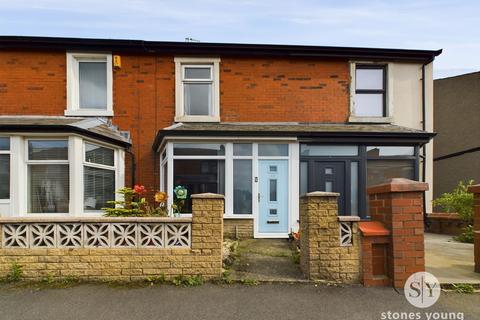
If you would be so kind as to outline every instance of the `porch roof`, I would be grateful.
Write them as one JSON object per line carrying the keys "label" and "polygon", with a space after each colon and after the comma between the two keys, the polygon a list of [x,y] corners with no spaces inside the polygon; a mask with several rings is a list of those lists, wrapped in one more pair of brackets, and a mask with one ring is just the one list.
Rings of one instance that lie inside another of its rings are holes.
{"label": "porch roof", "polygon": [[415,144],[422,145],[426,143],[435,136],[435,133],[389,124],[360,124],[338,123],[240,123],[179,123],[163,129],[158,132],[152,148],[157,150],[165,138],[172,137],[185,137],[189,136],[196,137],[270,137],[296,137],[299,141],[306,142],[367,143],[410,144]]}
{"label": "porch roof", "polygon": [[102,118],[63,117],[35,116],[0,116],[0,132],[17,132],[26,133],[30,132],[51,133],[75,133],[124,147],[129,147],[131,143],[129,138],[106,120]]}

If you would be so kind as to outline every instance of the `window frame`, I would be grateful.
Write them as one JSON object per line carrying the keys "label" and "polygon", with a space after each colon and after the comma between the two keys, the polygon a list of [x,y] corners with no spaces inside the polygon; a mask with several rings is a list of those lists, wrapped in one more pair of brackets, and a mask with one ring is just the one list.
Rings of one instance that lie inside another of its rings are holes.
{"label": "window frame", "polygon": [[[45,137],[26,137],[24,141],[25,167],[25,197],[26,201],[25,206],[25,216],[32,217],[42,217],[55,216],[70,215],[72,188],[71,151],[71,147],[70,138],[67,136],[51,136]],[[31,196],[29,190],[29,166],[36,165],[56,165],[54,164],[63,165],[68,165],[69,168],[68,172],[69,186],[69,206],[69,212],[45,213],[33,212],[29,212],[29,205],[31,200]],[[29,141],[49,141],[47,140],[63,141],[67,141],[67,160],[29,160]]]}
{"label": "window frame", "polygon": [[[350,71],[351,75],[350,92],[350,113],[349,122],[392,123],[393,121],[393,104],[391,103],[393,94],[392,90],[393,86],[393,79],[391,78],[392,68],[392,64],[384,62],[351,62],[351,66]],[[382,105],[382,116],[367,116],[357,115],[356,108],[356,98],[358,94],[383,94]],[[383,70],[383,89],[357,89],[357,82],[356,73],[357,69],[379,69]]]}
{"label": "window frame", "polygon": [[[118,184],[117,180],[118,180],[117,150],[103,144],[97,142],[93,142],[89,140],[83,139],[82,148],[82,177],[81,177],[83,184],[83,191],[85,187],[85,174],[84,167],[86,166],[94,168],[113,171],[115,179],[114,188],[114,200],[117,200],[117,195],[116,193]],[[113,151],[113,155],[114,165],[112,166],[100,164],[89,162],[86,159],[86,144],[94,145],[100,147],[109,149]],[[89,210],[85,209],[85,196],[84,191],[82,195],[83,211],[84,214],[90,214],[103,213],[103,210]]]}
{"label": "window frame", "polygon": [[8,191],[9,197],[7,198],[0,198],[0,204],[9,204],[11,200],[12,196],[12,155],[11,151],[12,147],[12,140],[10,136],[0,136],[0,138],[8,138],[9,140],[9,149],[7,150],[0,150],[0,155],[9,155],[9,193]]}
{"label": "window frame", "polygon": [[[174,57],[175,67],[175,103],[176,107],[175,118],[175,122],[220,122],[220,72],[219,70],[220,58],[207,58],[185,57]],[[185,114],[185,83],[211,83],[211,106],[210,115],[189,115]],[[185,70],[190,67],[193,68],[203,68],[207,67],[211,68],[211,79],[185,79]]]}
{"label": "window frame", "polygon": [[[112,55],[111,53],[85,53],[67,52],[67,107],[64,113],[67,116],[113,116],[113,78]],[[83,108],[80,106],[79,85],[79,62],[106,62],[107,88],[107,104],[104,109],[93,109]]]}

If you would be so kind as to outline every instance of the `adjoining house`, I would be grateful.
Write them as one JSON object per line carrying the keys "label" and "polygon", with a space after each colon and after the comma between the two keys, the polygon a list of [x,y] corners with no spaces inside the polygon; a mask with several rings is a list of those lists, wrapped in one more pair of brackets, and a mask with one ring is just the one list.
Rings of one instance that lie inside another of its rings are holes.
{"label": "adjoining house", "polygon": [[480,183],[480,71],[467,74],[434,80],[434,122],[435,130],[438,134],[434,140],[434,197],[436,198],[447,192],[451,192],[460,181],[474,180]]}
{"label": "adjoining house", "polygon": [[[0,216],[5,217],[93,217],[101,215],[106,202],[116,198],[115,190],[136,183],[144,184],[152,195],[153,189],[168,192],[170,206],[174,198],[173,189],[179,185],[186,188],[189,195],[207,192],[225,194],[224,233],[246,237],[287,237],[290,232],[298,230],[300,194],[312,191],[331,191],[339,193],[339,215],[369,217],[366,188],[394,177],[425,181],[432,185],[433,90],[432,69],[434,59],[440,51],[308,46],[162,42],[148,41],[0,36]],[[432,188],[426,195],[426,210],[431,211]],[[187,198],[184,214],[191,212],[191,201]]]}

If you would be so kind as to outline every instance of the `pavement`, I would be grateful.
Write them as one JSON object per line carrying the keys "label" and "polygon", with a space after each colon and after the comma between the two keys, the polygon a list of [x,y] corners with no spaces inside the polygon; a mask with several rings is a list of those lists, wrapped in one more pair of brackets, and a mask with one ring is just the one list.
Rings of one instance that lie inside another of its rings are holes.
{"label": "pavement", "polygon": [[431,233],[425,233],[425,258],[426,270],[436,276],[441,284],[461,283],[480,284],[480,273],[474,273],[474,249],[473,244],[463,243],[455,241],[452,236],[448,235],[435,234]]}
{"label": "pavement", "polygon": [[249,279],[261,281],[293,282],[306,281],[300,269],[299,264],[294,262],[292,246],[286,239],[247,239],[240,241],[235,254],[235,259],[233,264],[230,269],[231,274],[231,278],[236,280]]}
{"label": "pavement", "polygon": [[[480,294],[462,294],[450,292],[442,292],[440,299],[434,306],[427,309],[417,309],[408,303],[402,293],[398,293],[391,288],[365,288],[360,286],[344,287],[330,287],[311,284],[263,284],[256,286],[207,284],[196,287],[177,287],[170,285],[159,285],[138,288],[122,287],[113,287],[105,285],[80,285],[64,289],[37,289],[0,286],[0,319],[17,320],[70,320],[102,320],[113,319],[117,320],[190,319],[260,319],[264,320],[299,319],[326,319],[330,320],[345,319],[388,319],[386,312],[421,312],[421,319],[427,319],[423,312],[454,312],[456,317],[447,319],[480,319]],[[457,317],[457,312],[463,312],[463,317]]]}

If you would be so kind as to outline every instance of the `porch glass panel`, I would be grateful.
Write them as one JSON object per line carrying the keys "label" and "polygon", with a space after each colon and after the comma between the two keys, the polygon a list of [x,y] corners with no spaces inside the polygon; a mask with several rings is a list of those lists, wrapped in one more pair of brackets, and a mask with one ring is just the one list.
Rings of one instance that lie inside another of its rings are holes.
{"label": "porch glass panel", "polygon": [[174,187],[181,186],[187,189],[187,199],[185,199],[181,213],[191,213],[192,209],[191,205],[192,205],[190,196],[193,194],[206,193],[210,193],[225,194],[225,160],[195,159],[190,159],[186,160],[180,159],[174,159]]}

